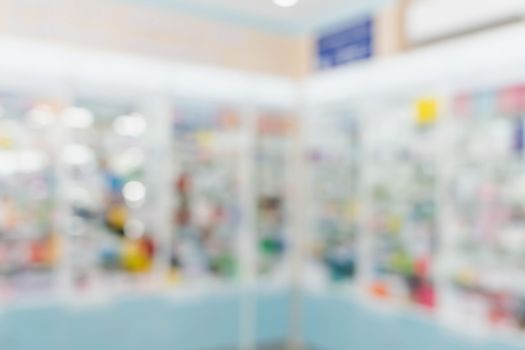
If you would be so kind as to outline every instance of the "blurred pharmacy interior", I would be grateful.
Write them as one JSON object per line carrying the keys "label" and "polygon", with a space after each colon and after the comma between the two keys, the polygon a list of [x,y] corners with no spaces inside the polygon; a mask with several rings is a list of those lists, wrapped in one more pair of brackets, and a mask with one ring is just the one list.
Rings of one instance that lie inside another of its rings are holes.
{"label": "blurred pharmacy interior", "polygon": [[0,350],[525,350],[525,0],[0,0]]}

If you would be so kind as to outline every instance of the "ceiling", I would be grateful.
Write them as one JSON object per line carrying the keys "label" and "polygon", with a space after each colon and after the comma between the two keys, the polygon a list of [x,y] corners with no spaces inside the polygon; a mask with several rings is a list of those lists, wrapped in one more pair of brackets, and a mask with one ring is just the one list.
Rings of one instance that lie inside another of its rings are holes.
{"label": "ceiling", "polygon": [[387,2],[396,0],[300,0],[298,4],[291,8],[282,8],[273,4],[272,0],[122,0],[137,2],[151,6],[167,7],[186,12],[199,16],[216,19],[239,24],[253,26],[266,30],[285,34],[300,33],[321,29],[349,18],[363,15],[371,12]]}

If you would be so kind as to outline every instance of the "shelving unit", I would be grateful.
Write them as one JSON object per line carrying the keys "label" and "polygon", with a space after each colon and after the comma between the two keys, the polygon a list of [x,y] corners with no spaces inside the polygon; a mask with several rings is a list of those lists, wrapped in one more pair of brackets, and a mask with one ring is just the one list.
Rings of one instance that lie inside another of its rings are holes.
{"label": "shelving unit", "polygon": [[438,246],[438,211],[436,199],[437,179],[436,137],[435,123],[418,122],[415,102],[411,103],[405,100],[395,101],[387,101],[377,107],[371,108],[366,119],[368,124],[365,151],[367,178],[366,193],[368,200],[366,223],[368,246],[369,269],[367,279],[369,293],[378,298],[395,300],[402,303],[411,303],[432,309],[436,306],[436,285],[434,279],[433,265]]}
{"label": "shelving unit", "polygon": [[137,284],[153,272],[157,245],[156,235],[152,228],[157,219],[149,198],[155,196],[146,182],[148,169],[146,163],[148,149],[146,144],[147,120],[132,103],[124,102],[78,98],[65,110],[62,118],[65,130],[65,138],[62,159],[62,192],[65,209],[64,230],[67,241],[66,249],[68,269],[71,287],[77,291],[101,288],[108,290],[123,290],[130,284]]}
{"label": "shelving unit", "polygon": [[60,259],[59,255],[60,237],[55,210],[57,206],[54,195],[57,184],[55,156],[58,146],[54,139],[56,132],[56,115],[60,107],[54,99],[23,94],[18,95],[5,93],[0,96],[1,111],[0,122],[0,154],[2,166],[0,172],[0,290],[2,297],[10,300],[20,293],[30,296],[36,294],[50,294],[56,287]]}
{"label": "shelving unit", "polygon": [[243,211],[242,204],[242,163],[244,155],[244,141],[247,131],[242,116],[236,109],[218,106],[209,103],[181,102],[176,105],[173,120],[173,137],[176,174],[173,185],[176,207],[173,214],[175,225],[172,244],[171,266],[175,274],[180,274],[181,280],[214,280],[226,282],[240,282],[240,264],[239,253]]}
{"label": "shelving unit", "polygon": [[291,116],[281,112],[262,112],[257,115],[254,152],[254,175],[253,182],[256,207],[256,232],[257,238],[256,271],[259,279],[289,284],[292,277],[291,261],[294,244],[292,233],[292,196],[297,189],[292,180],[293,172],[291,165],[293,154],[292,144],[298,121]]}
{"label": "shelving unit", "polygon": [[499,332],[516,333],[525,329],[525,286],[523,282],[525,258],[523,229],[525,225],[523,214],[524,203],[522,197],[523,178],[525,173],[523,153],[524,132],[522,115],[524,110],[523,99],[525,95],[520,85],[453,96],[451,100],[448,122],[456,131],[447,149],[450,158],[447,175],[447,195],[444,211],[444,236],[447,242],[442,259],[444,280],[443,287],[443,315],[448,322],[471,325],[466,329],[481,332],[488,329],[495,329]]}
{"label": "shelving unit", "polygon": [[362,200],[361,181],[362,163],[361,150],[362,132],[356,112],[348,108],[338,106],[330,108],[321,108],[310,114],[305,120],[305,154],[307,169],[305,176],[308,176],[308,200],[307,213],[310,232],[304,237],[307,241],[306,264],[304,282],[314,288],[334,284],[340,285],[354,282],[360,270],[360,250],[362,234],[361,219]]}

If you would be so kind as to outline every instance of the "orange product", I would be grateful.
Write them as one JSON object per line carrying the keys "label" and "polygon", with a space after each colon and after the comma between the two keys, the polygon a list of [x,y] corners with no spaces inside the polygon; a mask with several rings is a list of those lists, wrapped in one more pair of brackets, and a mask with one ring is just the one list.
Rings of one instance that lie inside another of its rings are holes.
{"label": "orange product", "polygon": [[388,299],[390,296],[390,291],[387,284],[383,282],[378,281],[373,283],[372,284],[370,288],[370,292],[373,297],[380,299]]}

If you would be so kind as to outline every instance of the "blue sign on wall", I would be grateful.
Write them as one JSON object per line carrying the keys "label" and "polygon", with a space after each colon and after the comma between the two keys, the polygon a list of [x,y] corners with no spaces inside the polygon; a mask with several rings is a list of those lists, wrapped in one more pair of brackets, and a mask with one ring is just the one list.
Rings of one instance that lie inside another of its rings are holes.
{"label": "blue sign on wall", "polygon": [[372,18],[366,18],[364,19],[339,28],[336,30],[322,34],[317,41],[317,52],[319,68],[324,69],[334,67],[352,62],[364,60],[371,58],[373,54],[373,22]]}

